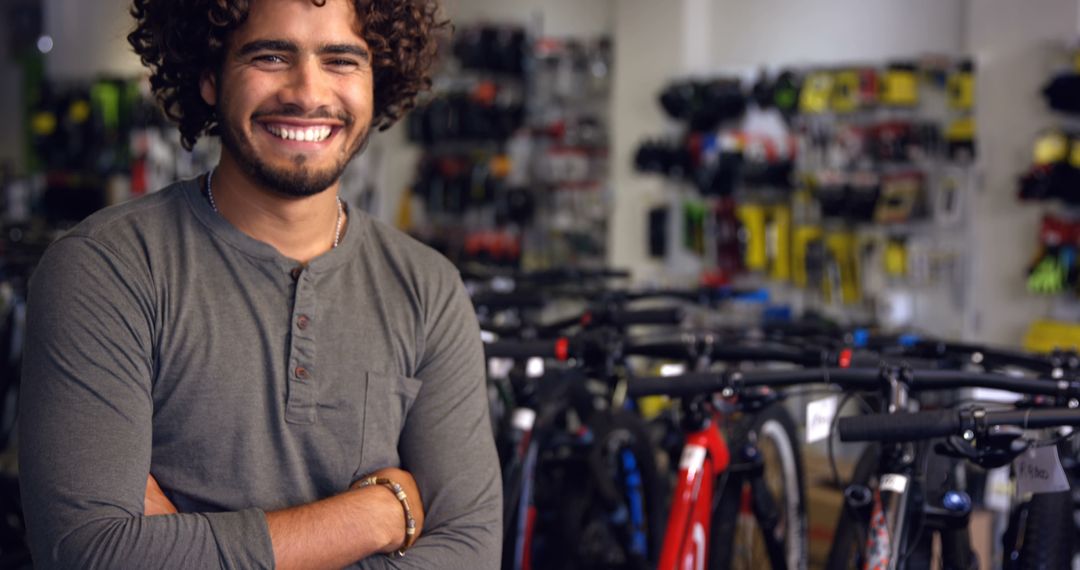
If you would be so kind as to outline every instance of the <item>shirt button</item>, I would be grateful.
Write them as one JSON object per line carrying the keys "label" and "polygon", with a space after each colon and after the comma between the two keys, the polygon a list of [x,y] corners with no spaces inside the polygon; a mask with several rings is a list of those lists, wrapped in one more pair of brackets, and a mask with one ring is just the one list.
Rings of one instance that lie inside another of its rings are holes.
{"label": "shirt button", "polygon": [[290,271],[290,274],[293,280],[295,281],[299,279],[302,273],[303,269],[302,267],[296,267]]}
{"label": "shirt button", "polygon": [[302,379],[309,379],[309,372],[303,366],[298,366],[295,370],[295,374],[297,378]]}
{"label": "shirt button", "polygon": [[298,329],[302,330],[306,330],[309,324],[309,317],[306,315],[300,315],[297,320],[296,324]]}

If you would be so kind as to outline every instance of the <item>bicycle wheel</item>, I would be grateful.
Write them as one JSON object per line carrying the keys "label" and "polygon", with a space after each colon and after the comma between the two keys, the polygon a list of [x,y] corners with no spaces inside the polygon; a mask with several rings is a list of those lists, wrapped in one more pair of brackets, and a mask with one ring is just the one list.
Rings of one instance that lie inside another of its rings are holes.
{"label": "bicycle wheel", "polygon": [[[853,568],[863,568],[860,559],[870,521],[870,508],[858,511],[843,505],[834,531],[833,540],[825,567],[826,570],[847,570]],[[880,450],[876,444],[872,444],[862,452],[856,464],[849,484],[866,486],[878,468]]]}
{"label": "bicycle wheel", "polygon": [[1015,566],[1020,570],[1045,570],[1070,568],[1072,562],[1074,529],[1073,524],[1073,504],[1070,491],[1034,494],[1028,503],[1021,508],[1026,510],[1026,517],[1019,517],[1023,521],[1023,528],[1019,529],[1019,557]]}
{"label": "bicycle wheel", "polygon": [[544,454],[543,463],[537,471],[537,512],[533,567],[575,570],[646,570],[654,566],[663,530],[666,482],[655,461],[657,450],[642,419],[628,412],[618,410],[597,413],[589,418],[590,435],[584,440],[561,446]]}
{"label": "bicycle wheel", "polygon": [[[775,404],[735,424],[728,433],[734,461],[718,487],[718,503],[714,510],[710,542],[709,567],[713,570],[757,569],[784,565],[789,569],[805,570],[809,556],[806,532],[805,483],[797,431],[790,415],[781,404]],[[761,461],[743,461],[740,455],[749,446],[759,451]]]}

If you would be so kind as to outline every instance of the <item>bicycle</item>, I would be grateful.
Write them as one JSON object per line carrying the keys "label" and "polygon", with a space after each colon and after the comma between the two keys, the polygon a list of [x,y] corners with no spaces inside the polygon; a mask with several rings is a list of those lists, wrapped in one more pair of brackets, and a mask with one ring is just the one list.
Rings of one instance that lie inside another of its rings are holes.
{"label": "bicycle", "polygon": [[[595,379],[608,386],[619,376],[621,330],[632,325],[678,323],[682,311],[668,309],[628,310],[614,309],[565,320],[561,327],[578,326],[586,331],[574,341],[501,341],[485,344],[488,358],[545,358],[561,363],[575,358],[578,362],[563,369],[550,368],[539,378],[516,377],[511,391],[516,395],[503,449],[506,500],[504,562],[505,568],[556,567],[649,567],[651,550],[659,541],[664,500],[663,477],[658,468],[647,425],[639,416],[616,405],[597,407],[597,402],[611,396],[588,391],[588,379]],[[554,508],[541,508],[546,499],[543,489],[576,489],[580,501],[567,501],[565,497],[553,497]],[[544,544],[544,537],[563,536],[552,541],[555,545],[577,545],[572,549]],[[588,541],[572,535],[575,528],[592,537]]]}
{"label": "bicycle", "polygon": [[[628,380],[628,394],[634,396],[665,394],[682,397],[718,393],[726,398],[768,395],[776,388],[815,383],[833,384],[851,390],[877,391],[883,394],[885,409],[905,408],[909,391],[953,389],[964,385],[1006,389],[1071,398],[1080,394],[1080,383],[1070,382],[1051,383],[1002,375],[939,370],[919,371],[916,376],[907,371],[902,381],[899,367],[884,367],[880,369],[853,369],[829,368],[769,372],[694,373],[671,377],[632,378]],[[724,537],[718,538],[712,528],[720,528],[720,511],[706,507],[722,501],[723,491],[718,498],[711,482],[726,472],[725,450],[714,442],[704,446],[684,463],[674,497],[659,568],[703,568],[707,560],[711,567],[725,563],[717,549]],[[787,567],[774,555],[769,557],[774,569]],[[755,512],[759,525],[767,528],[768,522]]]}
{"label": "bicycle", "polygon": [[[924,568],[929,566],[929,536],[922,536],[922,528],[929,528],[941,535],[941,567],[949,569],[978,568],[978,563],[971,549],[967,525],[972,506],[970,497],[960,491],[948,489],[932,502],[916,482],[913,462],[895,454],[883,454],[882,475],[875,490],[864,489],[859,492],[871,513],[862,558],[864,568]],[[976,407],[956,410],[940,410],[899,414],[879,414],[842,418],[837,426],[841,441],[870,441],[902,446],[948,436],[954,446],[965,450],[964,455],[984,466],[1007,465],[1034,444],[1022,437],[1025,430],[1031,429],[1080,425],[1080,410],[1071,408],[997,411]],[[1028,543],[1018,561],[1022,568],[1067,568],[1071,563],[1067,537],[1061,533],[1071,525],[1054,524],[1068,521],[1072,508],[1071,502],[1056,501],[1053,495],[1035,495],[1046,506],[1040,519],[1027,522],[1039,525],[1039,532],[1027,533]],[[920,514],[921,524],[917,527],[909,513]]]}

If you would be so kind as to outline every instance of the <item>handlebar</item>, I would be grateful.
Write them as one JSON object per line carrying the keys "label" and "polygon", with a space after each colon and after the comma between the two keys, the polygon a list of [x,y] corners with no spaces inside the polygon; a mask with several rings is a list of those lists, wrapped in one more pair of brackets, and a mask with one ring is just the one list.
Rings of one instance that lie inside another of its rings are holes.
{"label": "handlebar", "polygon": [[[570,358],[586,351],[586,346],[591,347],[597,352],[606,351],[627,356],[639,356],[684,361],[689,361],[704,355],[714,361],[737,362],[779,362],[810,366],[835,365],[845,361],[843,353],[838,353],[778,345],[747,345],[717,344],[707,335],[696,335],[688,332],[675,337],[655,339],[638,339],[614,340],[609,336],[586,333],[563,340],[568,344]],[[533,356],[554,357],[554,345],[559,339],[525,341],[501,340],[485,345],[489,357],[496,356],[523,358]],[[622,320],[638,323],[651,319],[655,322],[667,318],[672,318],[679,315],[659,312],[653,314],[641,313],[624,316]]]}
{"label": "handlebar", "polygon": [[981,433],[994,426],[1013,426],[1031,429],[1071,425],[1080,427],[1080,409],[1052,409],[1013,411],[987,411],[981,408],[967,409],[939,410],[912,413],[892,414],[873,414],[840,418],[838,428],[840,440],[845,442],[864,441],[899,442],[922,440],[953,435],[959,435],[968,430]]}
{"label": "handlebar", "polygon": [[539,292],[526,290],[506,292],[484,292],[475,294],[472,298],[473,306],[478,309],[483,308],[495,311],[499,311],[513,308],[532,309],[545,307],[546,300]]}
{"label": "handlebar", "polygon": [[986,347],[972,344],[926,340],[921,340],[914,343],[913,349],[934,355],[961,355],[972,358],[978,358],[978,363],[993,366],[1014,366],[1042,374],[1050,374],[1056,369],[1077,369],[1080,365],[1075,352],[1062,352],[1045,355],[1034,354],[1006,349]]}
{"label": "handlebar", "polygon": [[[730,389],[737,392],[742,389],[765,386],[779,388],[805,384],[824,383],[837,385],[848,390],[864,390],[882,387],[883,370],[879,368],[817,368],[788,371],[765,371],[722,373],[694,373],[677,376],[631,378],[628,382],[628,395],[636,396],[664,394],[676,396],[686,396]],[[916,370],[904,379],[911,391],[922,391],[972,387],[994,388],[1028,394],[1075,398],[1080,396],[1080,382],[1073,381],[1020,378],[998,374],[941,370]]]}
{"label": "handlebar", "polygon": [[485,358],[506,358],[525,359],[534,357],[549,358],[565,361],[570,357],[570,344],[568,338],[560,338],[552,340],[502,340],[484,344]]}
{"label": "handlebar", "polygon": [[587,329],[594,329],[606,326],[612,326],[618,328],[640,325],[676,325],[682,322],[685,315],[684,309],[680,307],[667,307],[663,308],[629,310],[618,308],[612,308],[586,311],[579,315],[563,319],[535,327],[541,336],[549,336],[557,334],[571,327],[578,326]]}
{"label": "handlebar", "polygon": [[667,307],[665,308],[629,310],[615,310],[607,312],[606,319],[612,324],[618,326],[651,325],[675,325],[680,323],[685,316],[685,311],[679,307]]}

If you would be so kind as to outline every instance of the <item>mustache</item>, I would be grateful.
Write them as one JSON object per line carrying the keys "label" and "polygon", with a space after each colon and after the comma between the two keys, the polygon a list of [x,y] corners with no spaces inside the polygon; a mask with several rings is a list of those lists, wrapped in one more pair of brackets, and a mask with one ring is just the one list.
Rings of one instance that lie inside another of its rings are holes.
{"label": "mustache", "polygon": [[328,109],[323,108],[317,109],[309,113],[298,107],[294,106],[284,106],[280,108],[258,111],[252,114],[252,119],[258,119],[266,117],[282,117],[302,119],[314,119],[335,120],[340,121],[346,125],[350,125],[356,120],[352,115],[344,111],[334,112]]}

